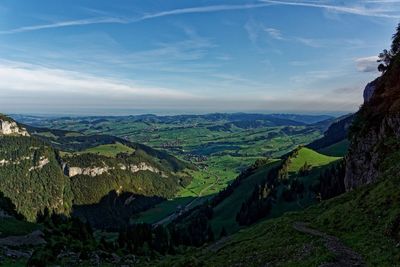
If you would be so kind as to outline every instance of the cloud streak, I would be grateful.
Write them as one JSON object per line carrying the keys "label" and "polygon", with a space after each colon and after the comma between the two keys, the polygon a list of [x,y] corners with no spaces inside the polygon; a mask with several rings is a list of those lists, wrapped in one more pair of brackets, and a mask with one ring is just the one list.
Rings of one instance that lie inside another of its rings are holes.
{"label": "cloud streak", "polygon": [[63,95],[78,95],[82,97],[99,96],[106,96],[110,98],[127,98],[144,97],[151,98],[153,97],[171,99],[188,99],[196,97],[186,92],[164,88],[145,86],[139,85],[137,82],[129,80],[120,80],[102,77],[60,69],[51,69],[46,67],[18,62],[10,61],[0,61],[0,80],[2,81],[0,87],[0,92],[6,92],[18,94],[25,93],[30,94],[34,93],[45,94],[49,93]]}
{"label": "cloud streak", "polygon": [[[370,8],[372,7],[367,8],[363,6],[354,6],[352,7],[348,6],[330,5],[326,4],[322,4],[315,2],[296,2],[286,1],[266,0],[262,0],[263,3],[267,3],[277,5],[291,6],[295,6],[315,8],[323,9],[336,12],[356,15],[372,17],[377,17],[395,19],[399,19],[400,15],[392,14],[389,10],[377,8]],[[384,2],[379,2],[380,4],[389,3],[398,3],[396,2],[390,2],[382,1]]]}
{"label": "cloud streak", "polygon": [[35,25],[31,26],[26,26],[13,29],[0,31],[0,34],[11,34],[25,32],[41,30],[55,28],[57,28],[75,26],[80,26],[94,24],[107,24],[112,23],[125,24],[129,23],[129,20],[120,18],[104,17],[100,17],[102,18],[94,18],[78,20],[74,20],[68,21],[58,22],[50,24]]}
{"label": "cloud streak", "polygon": [[280,30],[273,28],[268,28],[264,29],[265,31],[266,32],[274,39],[279,40],[284,40],[284,37],[283,39],[282,34]]}
{"label": "cloud streak", "polygon": [[377,60],[379,59],[378,56],[369,56],[371,57],[367,57],[359,58],[355,59],[356,66],[359,71],[362,72],[377,72],[377,68],[378,64]]}
{"label": "cloud streak", "polygon": [[81,26],[95,24],[126,24],[138,22],[163,17],[187,14],[204,13],[209,13],[225,11],[241,10],[261,8],[271,6],[271,4],[265,3],[260,3],[256,4],[234,5],[220,5],[208,6],[196,7],[177,9],[146,14],[136,18],[110,17],[102,17],[65,21],[45,24],[28,26],[20,27],[12,29],[0,31],[0,34],[11,34],[34,31],[54,28],[58,28],[76,26]]}

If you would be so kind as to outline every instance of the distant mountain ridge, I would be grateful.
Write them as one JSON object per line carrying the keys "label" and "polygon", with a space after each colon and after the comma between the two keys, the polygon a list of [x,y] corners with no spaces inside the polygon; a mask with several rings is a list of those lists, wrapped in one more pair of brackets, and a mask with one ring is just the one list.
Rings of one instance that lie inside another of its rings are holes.
{"label": "distant mountain ridge", "polygon": [[118,116],[92,116],[54,117],[50,118],[35,116],[28,116],[15,114],[10,116],[21,122],[34,126],[41,127],[41,119],[45,119],[51,121],[73,119],[79,118],[82,120],[90,121],[97,124],[103,120],[111,119],[130,120],[136,121],[163,122],[163,123],[184,122],[198,119],[217,120],[224,120],[232,122],[245,121],[268,121],[272,124],[277,125],[294,125],[311,124],[334,118],[333,116],[323,115],[309,115],[287,114],[268,114],[246,113],[210,113],[212,114],[196,115],[162,115],[146,114],[140,115]]}

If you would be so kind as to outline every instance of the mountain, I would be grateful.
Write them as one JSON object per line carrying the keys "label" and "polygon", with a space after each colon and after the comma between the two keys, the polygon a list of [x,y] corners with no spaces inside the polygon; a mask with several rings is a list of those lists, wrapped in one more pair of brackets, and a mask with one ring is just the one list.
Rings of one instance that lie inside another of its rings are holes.
{"label": "mountain", "polygon": [[51,146],[35,138],[30,136],[26,129],[19,125],[11,119],[1,115],[0,122],[2,126],[0,134],[0,185],[1,191],[6,197],[10,198],[16,207],[17,211],[31,221],[35,220],[37,214],[46,207],[57,212],[69,214],[72,206],[72,195],[69,180],[63,173],[58,161],[56,152]]}
{"label": "mountain", "polygon": [[311,115],[291,114],[272,114],[269,116],[276,118],[285,119],[300,122],[307,124],[314,124],[325,121],[329,121],[335,118],[333,116],[325,115]]}
{"label": "mountain", "polygon": [[[2,115],[0,119],[1,130],[0,139],[0,175],[1,191],[15,203],[16,209],[30,221],[34,221],[37,215],[46,208],[57,213],[77,215],[99,227],[117,227],[112,219],[113,215],[103,211],[113,209],[122,213],[131,215],[144,210],[165,199],[171,197],[181,188],[188,184],[191,178],[184,170],[193,167],[164,152],[157,151],[141,144],[132,143],[116,137],[99,135],[91,136],[86,136],[79,133],[22,126],[6,116]],[[121,221],[129,222],[126,214],[124,220],[116,217],[116,221]],[[88,205],[94,208],[88,210]]]}

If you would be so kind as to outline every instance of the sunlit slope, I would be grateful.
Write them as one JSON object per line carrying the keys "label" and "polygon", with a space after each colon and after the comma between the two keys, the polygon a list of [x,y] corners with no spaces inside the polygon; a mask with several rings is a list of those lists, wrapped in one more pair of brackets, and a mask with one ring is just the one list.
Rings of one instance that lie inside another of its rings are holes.
{"label": "sunlit slope", "polygon": [[[281,195],[286,186],[282,184],[277,188],[277,197],[268,217],[276,217],[281,215],[287,211],[302,209],[316,201],[314,195],[309,191],[309,187],[318,179],[320,173],[340,158],[327,156],[304,147],[299,150],[297,155],[289,161],[289,180],[297,179],[304,184],[305,191],[302,197],[298,197],[296,200],[290,201],[284,200]],[[212,226],[215,233],[219,234],[223,226],[229,234],[236,231],[240,228],[236,220],[236,216],[241,207],[242,203],[246,201],[252,193],[256,186],[263,183],[267,178],[268,172],[274,167],[278,166],[278,161],[260,169],[260,170],[254,174],[243,180],[239,187],[235,189],[234,193],[227,198],[214,209],[214,213],[212,221]],[[312,168],[309,174],[301,177],[298,174],[299,170],[307,163]]]}

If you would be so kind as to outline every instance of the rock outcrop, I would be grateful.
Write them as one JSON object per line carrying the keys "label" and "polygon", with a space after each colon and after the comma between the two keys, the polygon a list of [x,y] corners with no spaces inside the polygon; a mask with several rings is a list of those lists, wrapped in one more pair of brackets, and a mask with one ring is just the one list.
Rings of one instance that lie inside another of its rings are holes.
{"label": "rock outcrop", "polygon": [[367,132],[364,135],[356,137],[353,141],[349,154],[346,159],[346,174],[344,182],[345,182],[346,190],[348,191],[364,184],[368,184],[376,181],[380,173],[380,167],[383,158],[385,158],[385,152],[380,150],[380,145],[391,137],[394,137],[400,141],[400,114],[396,115],[392,114],[385,117],[378,128],[374,128]]}
{"label": "rock outcrop", "polygon": [[5,117],[1,116],[0,119],[0,135],[14,135],[25,136],[29,136],[29,134],[26,129],[20,126],[15,122]]}
{"label": "rock outcrop", "polygon": [[[79,175],[85,175],[93,177],[101,175],[115,169],[116,168],[108,166],[98,167],[89,167],[85,168],[77,167],[71,167],[66,164],[64,164],[64,172],[67,176],[72,177]],[[126,165],[120,164],[119,163],[118,168],[122,170],[126,170],[132,172],[132,173],[136,173],[140,171],[148,171],[153,172],[159,174],[163,177],[167,177],[165,174],[158,169],[144,162],[139,162],[141,163],[135,164]]]}
{"label": "rock outcrop", "polygon": [[39,161],[37,165],[30,167],[29,170],[30,172],[34,170],[40,170],[49,163],[50,163],[49,159],[45,157],[42,156]]}
{"label": "rock outcrop", "polygon": [[66,173],[69,177],[73,177],[79,175],[85,175],[93,177],[101,175],[104,173],[109,173],[107,172],[111,169],[108,167],[93,167],[89,168],[71,167],[67,167],[66,172]]}
{"label": "rock outcrop", "polygon": [[363,95],[364,103],[365,103],[369,102],[373,95],[376,89],[376,84],[377,80],[371,81],[373,82],[368,83],[364,90]]}

